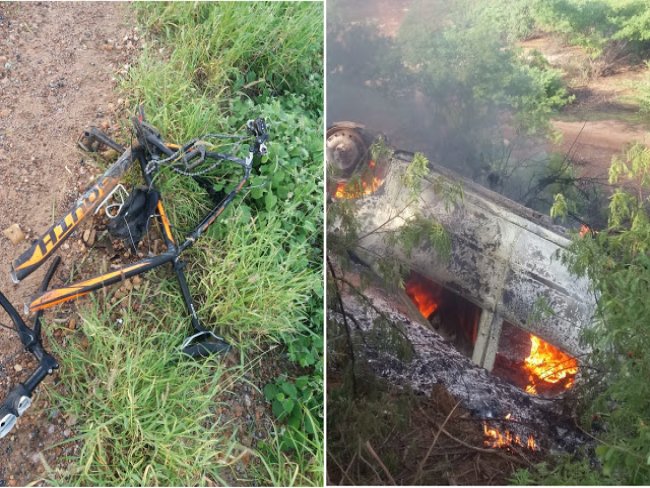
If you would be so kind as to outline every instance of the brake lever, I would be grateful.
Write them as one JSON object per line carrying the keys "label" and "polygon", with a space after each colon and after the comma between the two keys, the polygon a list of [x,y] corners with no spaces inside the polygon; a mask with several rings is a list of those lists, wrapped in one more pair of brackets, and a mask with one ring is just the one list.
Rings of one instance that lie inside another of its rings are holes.
{"label": "brake lever", "polygon": [[268,150],[266,144],[269,138],[267,125],[264,118],[260,117],[254,120],[249,120],[246,125],[248,131],[255,137],[255,141],[250,150],[255,153],[258,153],[263,156],[267,154]]}
{"label": "brake lever", "polygon": [[[33,330],[27,326],[16,310],[0,291],[0,300],[2,307],[11,318],[15,325],[22,343],[26,350],[33,354],[39,362],[38,367],[25,382],[18,385],[8,394],[4,402],[0,407],[0,438],[5,437],[14,427],[19,419],[32,404],[32,395],[37,386],[41,383],[46,376],[52,374],[59,366],[55,359],[43,349],[41,342],[41,323],[42,311],[38,311],[34,319]],[[56,256],[46,274],[38,291],[46,291],[56,269],[61,261],[60,257]]]}

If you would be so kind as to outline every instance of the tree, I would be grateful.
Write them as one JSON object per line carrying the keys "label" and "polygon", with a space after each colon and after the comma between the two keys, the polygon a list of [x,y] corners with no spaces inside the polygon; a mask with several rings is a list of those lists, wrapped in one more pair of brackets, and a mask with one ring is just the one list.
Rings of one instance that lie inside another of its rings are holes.
{"label": "tree", "polygon": [[[614,159],[610,171],[610,183],[621,185],[611,198],[607,229],[575,238],[564,259],[575,274],[590,276],[597,298],[597,322],[585,334],[584,339],[593,350],[583,369],[586,373],[584,424],[598,439],[596,453],[601,463],[603,480],[624,484],[650,484],[650,360],[650,255],[650,222],[648,214],[648,191],[650,187],[650,148],[637,144],[630,147],[622,157]],[[558,469],[567,476],[566,483],[581,483],[570,475],[565,462]],[[565,202],[558,197],[554,211],[560,211]]]}

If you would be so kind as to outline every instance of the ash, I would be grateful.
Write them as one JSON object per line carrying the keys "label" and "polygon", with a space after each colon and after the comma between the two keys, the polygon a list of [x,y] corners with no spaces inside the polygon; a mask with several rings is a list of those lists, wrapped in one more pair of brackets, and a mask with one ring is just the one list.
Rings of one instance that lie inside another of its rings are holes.
{"label": "ash", "polygon": [[[499,378],[474,363],[458,351],[437,332],[410,318],[398,310],[399,306],[386,295],[385,291],[374,286],[364,288],[364,295],[372,302],[373,308],[355,294],[341,290],[346,314],[355,320],[348,321],[355,339],[355,350],[357,361],[366,363],[373,373],[398,387],[407,387],[419,394],[431,396],[434,385],[442,385],[474,418],[484,420],[491,426],[510,431],[524,439],[533,434],[540,448],[552,452],[574,452],[578,447],[588,444],[588,438],[577,428],[574,420],[569,414],[563,413],[567,406],[567,400],[560,398],[550,400],[532,396]],[[378,333],[377,324],[378,319],[390,322],[392,326],[397,328],[412,345],[414,354],[411,360],[400,359],[397,351],[385,350],[380,341],[365,340],[369,333]],[[341,311],[329,309],[329,318],[343,325]],[[507,414],[511,414],[510,420],[504,420]]]}

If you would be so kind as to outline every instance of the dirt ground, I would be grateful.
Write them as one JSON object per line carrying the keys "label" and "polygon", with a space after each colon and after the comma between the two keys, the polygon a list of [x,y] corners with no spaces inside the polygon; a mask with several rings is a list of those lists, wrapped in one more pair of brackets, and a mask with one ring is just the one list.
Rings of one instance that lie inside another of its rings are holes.
{"label": "dirt ground", "polygon": [[576,100],[562,111],[562,119],[552,120],[553,127],[562,134],[562,141],[552,149],[567,153],[570,149],[573,158],[580,166],[584,175],[590,177],[603,177],[606,181],[608,171],[612,158],[617,155],[628,145],[635,142],[650,143],[650,134],[647,124],[643,124],[638,121],[638,106],[634,102],[634,85],[647,75],[647,68],[643,65],[630,65],[626,64],[614,65],[606,75],[596,76],[589,74],[591,67],[587,53],[580,47],[566,45],[560,40],[549,35],[542,35],[520,44],[525,51],[537,50],[543,54],[546,59],[552,66],[562,69],[566,74],[565,79]]}
{"label": "dirt ground", "polygon": [[[11,261],[28,248],[28,244],[64,213],[96,173],[98,168],[76,147],[76,140],[82,129],[94,125],[111,130],[115,122],[113,115],[119,103],[115,90],[116,79],[137,49],[137,35],[129,25],[128,6],[123,3],[0,3],[0,231],[17,223],[27,237],[16,245],[0,234],[0,289],[20,311],[39,285],[47,265],[16,285],[12,283],[9,273]],[[34,404],[11,434],[0,441],[0,486],[15,486],[38,480],[46,462],[53,467],[62,466],[63,460],[75,447],[45,449],[53,444],[73,434],[75,421],[62,413],[47,411],[47,400],[37,393]],[[9,388],[25,378],[30,363],[27,353],[11,359],[20,348],[16,335],[0,328],[0,397],[4,397]],[[64,265],[58,274],[65,277],[70,267],[70,254],[78,243],[80,236],[73,236],[62,250]],[[6,324],[9,320],[3,312],[0,322]]]}

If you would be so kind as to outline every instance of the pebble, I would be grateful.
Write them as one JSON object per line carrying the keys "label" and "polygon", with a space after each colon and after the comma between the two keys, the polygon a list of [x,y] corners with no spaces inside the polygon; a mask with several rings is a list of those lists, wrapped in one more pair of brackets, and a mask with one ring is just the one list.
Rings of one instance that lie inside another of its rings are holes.
{"label": "pebble", "polygon": [[15,364],[17,365],[14,365],[14,370],[17,372],[21,372],[23,370],[23,366],[19,364]]}
{"label": "pebble", "polygon": [[25,239],[25,235],[21,229],[19,225],[14,223],[3,231],[3,235],[8,239],[15,245],[19,244],[21,242]]}
{"label": "pebble", "polygon": [[89,247],[90,247],[95,243],[96,237],[96,231],[93,227],[92,229],[86,229],[83,234],[82,238],[85,244]]}

